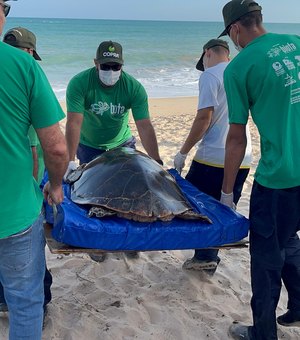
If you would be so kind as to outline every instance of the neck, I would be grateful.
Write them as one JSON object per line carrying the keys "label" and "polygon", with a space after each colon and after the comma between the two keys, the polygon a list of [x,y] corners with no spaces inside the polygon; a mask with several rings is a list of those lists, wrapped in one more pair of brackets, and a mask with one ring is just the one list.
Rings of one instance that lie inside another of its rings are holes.
{"label": "neck", "polygon": [[212,67],[217,65],[223,62],[228,62],[229,60],[230,59],[226,56],[221,55],[223,56],[214,55],[216,56],[213,58],[212,59],[208,66],[208,67]]}
{"label": "neck", "polygon": [[259,27],[255,27],[251,29],[247,30],[246,34],[244,36],[243,42],[244,46],[245,46],[255,39],[267,33],[267,31],[261,26]]}

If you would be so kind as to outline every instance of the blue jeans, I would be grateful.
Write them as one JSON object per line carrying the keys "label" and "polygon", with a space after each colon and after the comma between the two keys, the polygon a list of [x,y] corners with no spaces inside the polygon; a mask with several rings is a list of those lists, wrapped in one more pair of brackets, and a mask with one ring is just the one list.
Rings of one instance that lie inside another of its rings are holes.
{"label": "blue jeans", "polygon": [[[193,161],[186,177],[186,179],[201,191],[213,197],[218,200],[220,200],[221,194],[222,185],[224,173],[224,169],[216,167],[210,166]],[[233,200],[236,205],[239,200],[242,192],[243,186],[249,172],[249,169],[240,169],[238,172],[233,190],[234,198]],[[220,262],[220,258],[218,256],[218,249],[196,249],[194,257],[199,260],[212,261]]]}
{"label": "blue jeans", "polygon": [[5,298],[10,313],[9,318],[9,340],[40,340],[42,335],[43,311],[44,295],[43,282],[45,271],[45,253],[44,251],[45,243],[43,227],[43,215],[41,214],[33,224],[28,228],[20,232],[9,237],[0,239],[0,280],[3,286]]}
{"label": "blue jeans", "polygon": [[[45,308],[47,304],[51,301],[52,297],[51,291],[51,287],[53,279],[52,280],[52,275],[49,270],[45,267],[44,286],[44,308]],[[5,300],[3,287],[0,281],[0,303],[5,303],[6,305],[6,300]]]}
{"label": "blue jeans", "polygon": [[[106,150],[93,148],[80,143],[79,144],[77,150],[77,157],[79,160],[80,164],[87,163],[91,161],[102,154],[108,150]],[[135,149],[136,140],[137,139],[133,136],[126,141],[118,147],[129,147]]]}
{"label": "blue jeans", "polygon": [[282,280],[288,292],[288,304],[287,308],[294,312],[300,312],[300,242],[297,232],[300,228],[300,186],[286,189],[274,189],[263,187],[254,180],[250,202],[250,238],[251,276],[252,296],[251,303],[254,325],[251,329],[251,339],[260,340],[277,340],[276,309],[280,296]]}

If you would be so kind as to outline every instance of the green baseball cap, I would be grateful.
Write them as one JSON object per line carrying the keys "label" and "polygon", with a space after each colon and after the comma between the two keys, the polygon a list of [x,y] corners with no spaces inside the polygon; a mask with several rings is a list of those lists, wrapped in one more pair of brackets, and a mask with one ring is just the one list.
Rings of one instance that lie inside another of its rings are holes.
{"label": "green baseball cap", "polygon": [[210,39],[203,47],[203,52],[197,64],[196,65],[196,69],[201,70],[199,71],[204,71],[203,59],[205,54],[205,52],[206,50],[216,46],[220,46],[226,48],[229,52],[229,47],[228,43],[224,40],[218,39]]}
{"label": "green baseball cap", "polygon": [[37,54],[36,49],[36,38],[34,34],[30,31],[22,27],[15,27],[6,32],[3,39],[3,42],[15,47],[24,48],[28,48],[33,49],[33,57],[37,60],[41,60],[40,56]]}
{"label": "green baseball cap", "polygon": [[252,0],[232,0],[225,5],[222,12],[223,14],[224,24],[225,28],[223,32],[219,35],[219,37],[227,35],[227,30],[231,24],[232,24],[237,21],[243,16],[251,12],[256,11],[260,11],[263,9],[262,8],[259,4]]}
{"label": "green baseball cap", "polygon": [[119,43],[111,41],[105,41],[101,43],[100,44],[96,53],[96,60],[101,64],[109,63],[113,63],[124,64],[122,54],[122,47]]}

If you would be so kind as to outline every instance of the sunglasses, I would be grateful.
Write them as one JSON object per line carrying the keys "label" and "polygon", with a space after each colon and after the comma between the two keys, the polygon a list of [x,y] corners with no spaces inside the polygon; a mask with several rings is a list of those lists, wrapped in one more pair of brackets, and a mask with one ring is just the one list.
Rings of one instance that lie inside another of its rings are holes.
{"label": "sunglasses", "polygon": [[10,5],[9,5],[5,3],[0,3],[0,7],[1,5],[5,18],[9,13],[10,9]]}
{"label": "sunglasses", "polygon": [[110,70],[115,71],[119,71],[122,67],[122,65],[120,64],[115,64],[111,65],[107,64],[100,64],[100,69],[106,71]]}

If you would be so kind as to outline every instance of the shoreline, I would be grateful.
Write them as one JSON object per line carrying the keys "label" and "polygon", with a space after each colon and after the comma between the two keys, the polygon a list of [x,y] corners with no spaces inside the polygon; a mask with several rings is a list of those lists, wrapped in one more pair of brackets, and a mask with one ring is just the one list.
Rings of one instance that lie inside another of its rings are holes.
{"label": "shoreline", "polygon": [[[183,114],[191,114],[196,115],[198,102],[198,96],[181,96],[179,97],[167,97],[155,98],[157,97],[148,98],[149,106],[150,118],[164,115],[163,116]],[[59,102],[66,115],[66,100],[60,100]]]}

